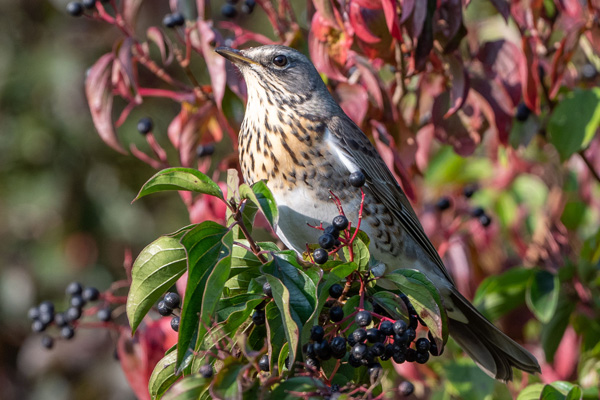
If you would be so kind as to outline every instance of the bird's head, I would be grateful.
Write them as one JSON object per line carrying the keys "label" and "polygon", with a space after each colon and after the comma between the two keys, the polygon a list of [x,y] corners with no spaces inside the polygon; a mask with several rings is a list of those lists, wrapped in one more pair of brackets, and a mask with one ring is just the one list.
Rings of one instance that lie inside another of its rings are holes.
{"label": "bird's head", "polygon": [[255,98],[264,98],[268,95],[273,103],[278,106],[290,105],[304,108],[310,105],[305,103],[321,104],[321,108],[337,107],[321,78],[311,61],[300,52],[289,47],[278,45],[266,45],[242,50],[238,50],[225,47],[218,47],[215,51],[236,65],[242,73],[248,88],[249,100]]}

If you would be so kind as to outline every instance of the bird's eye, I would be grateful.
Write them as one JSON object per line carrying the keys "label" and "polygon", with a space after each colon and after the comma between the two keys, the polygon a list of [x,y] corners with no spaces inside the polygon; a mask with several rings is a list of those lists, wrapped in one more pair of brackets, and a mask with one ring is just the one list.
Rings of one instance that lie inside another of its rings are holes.
{"label": "bird's eye", "polygon": [[273,64],[279,67],[284,67],[288,62],[287,58],[283,55],[278,55],[273,58]]}

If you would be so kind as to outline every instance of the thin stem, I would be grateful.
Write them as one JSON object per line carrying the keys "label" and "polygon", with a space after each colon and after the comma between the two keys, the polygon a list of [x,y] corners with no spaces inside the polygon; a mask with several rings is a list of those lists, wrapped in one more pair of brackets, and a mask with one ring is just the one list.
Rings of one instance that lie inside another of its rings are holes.
{"label": "thin stem", "polygon": [[579,151],[579,154],[587,166],[590,171],[590,172],[595,179],[599,182],[600,182],[600,176],[589,159],[585,154],[584,150],[580,150],[582,151]]}

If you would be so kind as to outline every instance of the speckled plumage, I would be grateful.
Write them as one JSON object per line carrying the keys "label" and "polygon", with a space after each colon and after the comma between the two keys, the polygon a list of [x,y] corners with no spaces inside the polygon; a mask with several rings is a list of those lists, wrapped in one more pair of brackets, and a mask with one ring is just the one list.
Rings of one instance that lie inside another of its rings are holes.
{"label": "speckled plumage", "polygon": [[[240,162],[245,181],[251,183],[264,179],[274,195],[279,209],[278,235],[287,246],[302,253],[307,243],[315,243],[319,234],[308,224],[328,223],[338,212],[330,197],[329,190],[339,197],[349,218],[357,215],[360,202],[360,191],[348,184],[348,176],[358,169],[366,175],[364,218],[362,228],[371,238],[371,254],[374,259],[374,274],[385,277],[385,273],[400,268],[412,268],[423,272],[436,286],[441,294],[450,319],[450,333],[472,358],[490,375],[502,380],[512,380],[512,366],[531,373],[540,371],[537,360],[528,352],[501,332],[481,315],[457,290],[438,253],[427,237],[403,191],[367,137],[343,111],[331,96],[311,62],[299,52],[283,46],[264,46],[240,51],[224,48],[216,49],[219,53],[233,62],[240,68],[248,86],[248,102],[239,137]],[[278,55],[286,58],[286,65],[276,65]]]}

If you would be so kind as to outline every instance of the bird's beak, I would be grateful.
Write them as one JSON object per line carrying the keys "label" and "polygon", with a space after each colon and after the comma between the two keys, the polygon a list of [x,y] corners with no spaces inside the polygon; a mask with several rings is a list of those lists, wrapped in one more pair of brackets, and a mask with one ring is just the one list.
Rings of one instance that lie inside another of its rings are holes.
{"label": "bird's beak", "polygon": [[230,61],[235,64],[258,64],[257,62],[245,56],[238,50],[222,46],[215,49],[217,53]]}

